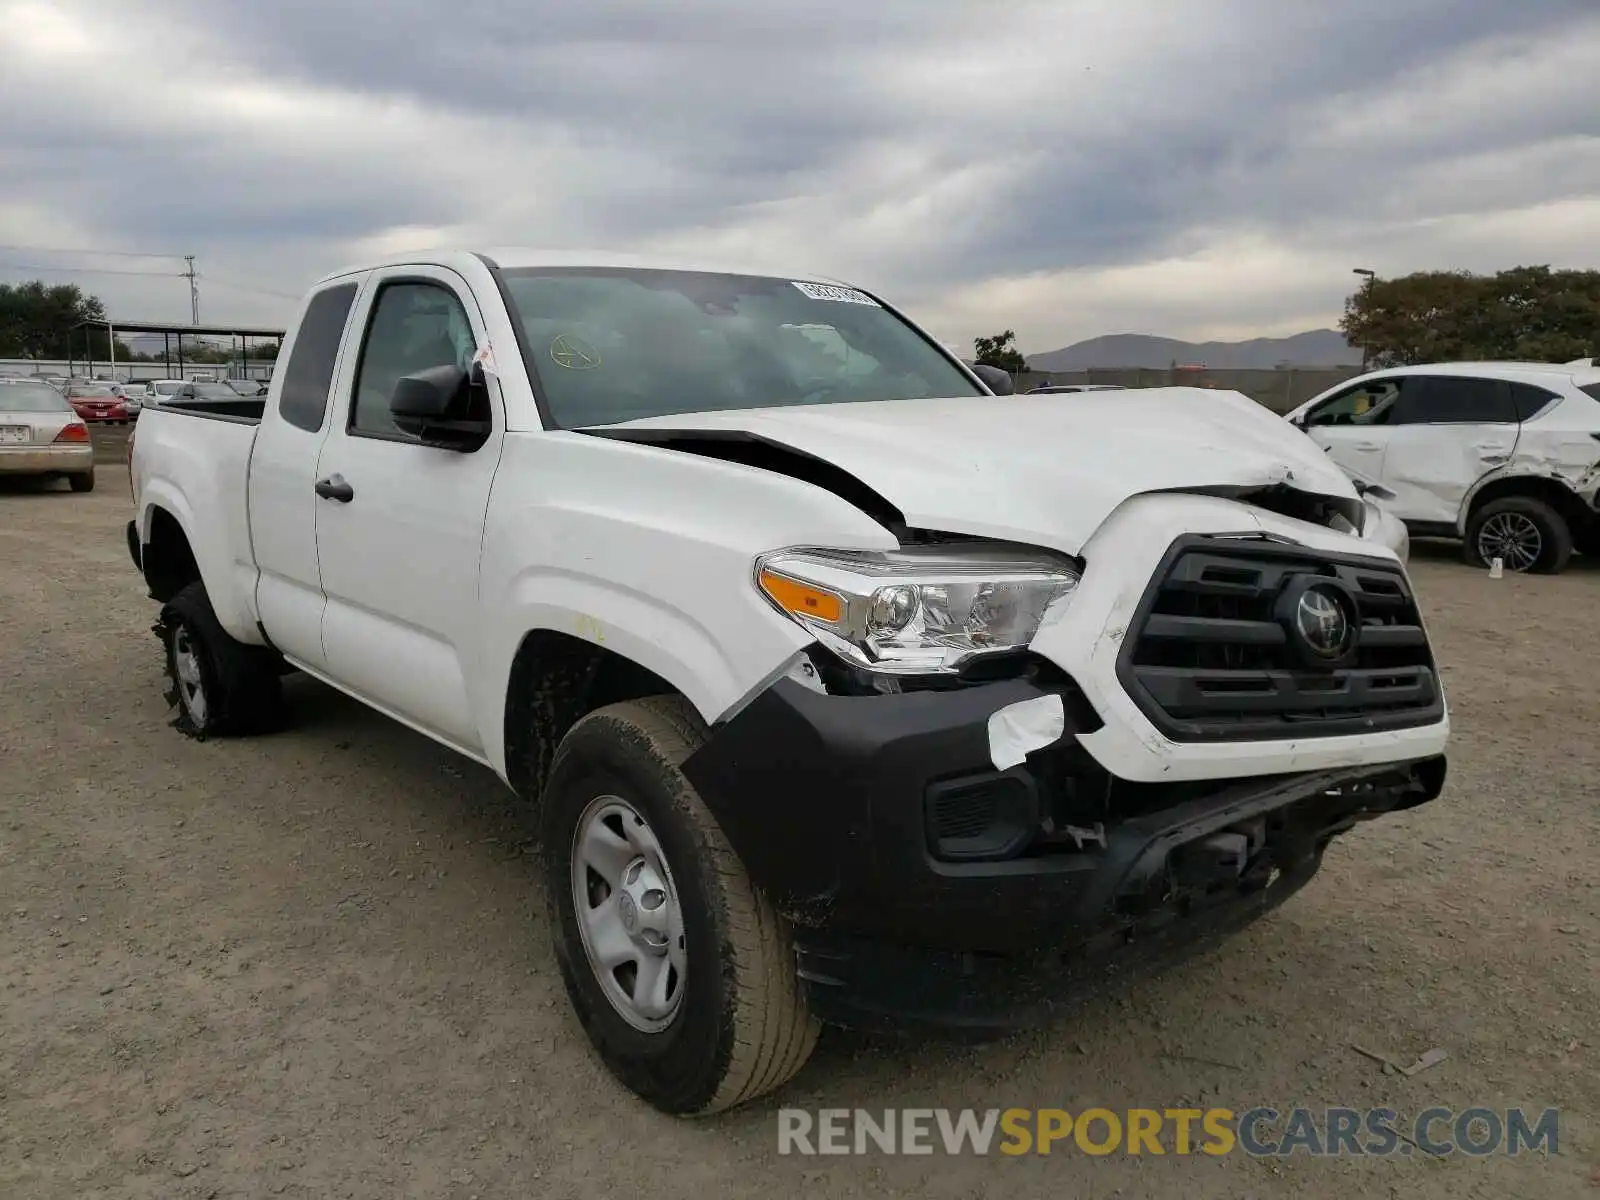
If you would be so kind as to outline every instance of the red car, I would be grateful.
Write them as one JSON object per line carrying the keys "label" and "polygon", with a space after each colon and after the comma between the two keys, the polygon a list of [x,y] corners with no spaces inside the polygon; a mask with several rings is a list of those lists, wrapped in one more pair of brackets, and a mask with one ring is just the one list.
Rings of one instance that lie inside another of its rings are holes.
{"label": "red car", "polygon": [[66,391],[66,397],[73,410],[86,422],[97,421],[117,423],[127,423],[130,419],[128,410],[123,398],[106,387],[87,385],[70,385]]}

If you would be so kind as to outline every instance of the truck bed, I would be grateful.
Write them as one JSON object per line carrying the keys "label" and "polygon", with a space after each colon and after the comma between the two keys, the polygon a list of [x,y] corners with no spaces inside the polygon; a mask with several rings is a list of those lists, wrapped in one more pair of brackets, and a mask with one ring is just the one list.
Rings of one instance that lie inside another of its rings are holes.
{"label": "truck bed", "polygon": [[140,414],[134,437],[131,466],[143,505],[138,536],[141,543],[150,541],[149,512],[152,505],[163,508],[179,520],[208,587],[210,599],[219,621],[236,639],[249,643],[260,642],[255,613],[256,574],[247,506],[247,485],[252,448],[265,406],[262,399],[242,398],[238,401],[195,401],[147,405]]}

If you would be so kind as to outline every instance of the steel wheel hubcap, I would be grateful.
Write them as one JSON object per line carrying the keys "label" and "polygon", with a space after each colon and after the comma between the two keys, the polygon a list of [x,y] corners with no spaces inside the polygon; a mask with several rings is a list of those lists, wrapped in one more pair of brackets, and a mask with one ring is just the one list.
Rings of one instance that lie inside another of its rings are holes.
{"label": "steel wheel hubcap", "polygon": [[1478,541],[1479,556],[1488,564],[1495,558],[1501,558],[1504,565],[1514,571],[1524,571],[1532,567],[1538,560],[1542,551],[1542,535],[1536,522],[1522,513],[1498,513],[1487,520],[1480,531]]}
{"label": "steel wheel hubcap", "polygon": [[180,625],[174,633],[173,656],[179,699],[186,713],[196,725],[203,725],[208,711],[198,650],[193,637],[187,626]]}
{"label": "steel wheel hubcap", "polygon": [[681,1006],[686,979],[686,949],[681,907],[672,875],[655,833],[635,808],[617,796],[606,795],[591,799],[577,821],[570,860],[572,894],[580,935],[589,964],[612,1006],[631,1027],[646,1033],[660,1032],[674,1020]]}

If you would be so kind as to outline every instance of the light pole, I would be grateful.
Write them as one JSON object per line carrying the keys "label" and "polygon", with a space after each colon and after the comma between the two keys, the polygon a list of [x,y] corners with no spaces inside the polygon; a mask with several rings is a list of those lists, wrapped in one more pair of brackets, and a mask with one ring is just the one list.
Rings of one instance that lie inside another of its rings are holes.
{"label": "light pole", "polygon": [[[1352,273],[1364,277],[1365,281],[1363,286],[1369,293],[1375,282],[1376,278],[1375,271],[1365,268],[1354,268]],[[1367,372],[1370,357],[1367,345],[1363,343],[1362,348],[1362,356],[1361,369],[1363,373]]]}

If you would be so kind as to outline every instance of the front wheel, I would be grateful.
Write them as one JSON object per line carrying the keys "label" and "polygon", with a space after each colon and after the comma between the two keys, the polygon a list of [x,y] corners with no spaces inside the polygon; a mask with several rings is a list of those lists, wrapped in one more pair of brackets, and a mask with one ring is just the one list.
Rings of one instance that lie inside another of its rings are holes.
{"label": "front wheel", "polygon": [[569,998],[601,1059],[621,1082],[658,1109],[671,1114],[705,1115],[731,1107],[778,1087],[803,1067],[815,1044],[818,1024],[807,1013],[787,926],[753,883],[679,765],[704,739],[704,726],[691,707],[677,697],[657,697],[603,707],[579,721],[559,745],[542,798],[541,833],[555,953]]}
{"label": "front wheel", "polygon": [[1573,549],[1573,536],[1565,518],[1547,503],[1529,496],[1508,496],[1485,504],[1470,516],[1466,532],[1466,551],[1469,562],[1478,567],[1488,567],[1498,557],[1507,571],[1552,574],[1565,568]]}

